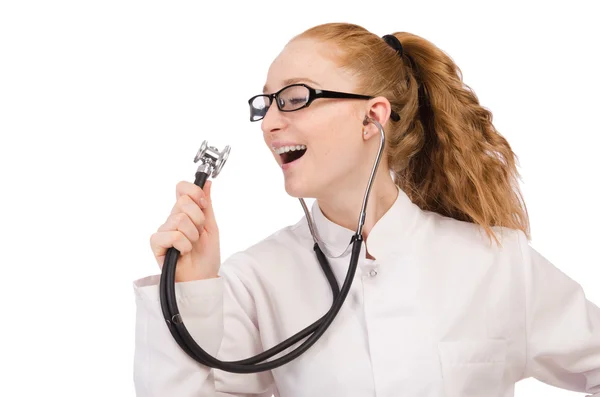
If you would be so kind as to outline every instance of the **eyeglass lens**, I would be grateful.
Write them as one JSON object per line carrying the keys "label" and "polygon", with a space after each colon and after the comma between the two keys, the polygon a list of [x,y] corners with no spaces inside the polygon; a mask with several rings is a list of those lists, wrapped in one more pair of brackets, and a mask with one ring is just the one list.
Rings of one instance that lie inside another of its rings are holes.
{"label": "eyeglass lens", "polygon": [[[293,111],[305,106],[309,99],[310,93],[306,87],[302,86],[291,86],[278,93],[276,100],[278,100],[279,108],[283,111]],[[271,104],[270,98],[265,95],[255,97],[250,105],[251,105],[251,116],[252,120],[259,120],[265,116]]]}

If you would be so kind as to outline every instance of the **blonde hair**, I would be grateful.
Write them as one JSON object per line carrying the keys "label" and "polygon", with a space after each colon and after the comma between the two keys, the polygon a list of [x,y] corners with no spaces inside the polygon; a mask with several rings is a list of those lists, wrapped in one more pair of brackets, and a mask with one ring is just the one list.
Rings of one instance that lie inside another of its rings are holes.
{"label": "blonde hair", "polygon": [[421,209],[482,226],[489,238],[500,244],[491,227],[496,226],[522,230],[530,240],[528,212],[517,182],[521,178],[516,168],[518,160],[506,139],[500,135],[492,123],[492,112],[480,105],[477,96],[462,80],[462,72],[450,57],[426,39],[407,32],[392,33],[401,42],[404,54],[403,58],[380,37],[357,25],[345,23],[328,23],[311,28],[292,39],[307,38],[334,45],[334,57],[339,67],[349,71],[358,79],[357,93],[385,97],[390,101],[392,109],[400,115],[400,121],[388,123],[386,130],[387,161],[396,183]]}

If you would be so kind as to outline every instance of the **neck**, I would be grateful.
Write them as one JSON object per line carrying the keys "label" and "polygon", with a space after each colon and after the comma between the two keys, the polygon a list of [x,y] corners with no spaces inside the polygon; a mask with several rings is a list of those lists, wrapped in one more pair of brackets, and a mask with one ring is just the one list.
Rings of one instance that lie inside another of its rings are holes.
{"label": "neck", "polygon": [[[323,215],[331,221],[345,228],[356,231],[364,197],[366,185],[360,186],[354,185],[352,188],[339,190],[327,197],[317,198],[317,201]],[[362,235],[365,242],[372,228],[391,207],[397,198],[398,194],[398,188],[397,188],[388,172],[377,175],[373,183],[366,206],[365,219]]]}

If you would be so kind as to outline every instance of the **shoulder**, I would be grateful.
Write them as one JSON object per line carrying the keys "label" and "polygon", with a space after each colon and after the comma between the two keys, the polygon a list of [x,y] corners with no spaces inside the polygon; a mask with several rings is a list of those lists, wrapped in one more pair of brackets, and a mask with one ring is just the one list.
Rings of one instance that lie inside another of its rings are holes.
{"label": "shoulder", "polygon": [[447,248],[451,247],[455,250],[463,250],[467,253],[479,252],[483,254],[504,254],[508,253],[519,256],[523,254],[528,244],[528,240],[525,234],[522,230],[499,226],[492,226],[491,228],[497,240],[487,234],[484,227],[474,223],[455,219],[432,212],[426,211],[422,211],[422,222],[426,230],[425,234],[433,244],[442,248]]}

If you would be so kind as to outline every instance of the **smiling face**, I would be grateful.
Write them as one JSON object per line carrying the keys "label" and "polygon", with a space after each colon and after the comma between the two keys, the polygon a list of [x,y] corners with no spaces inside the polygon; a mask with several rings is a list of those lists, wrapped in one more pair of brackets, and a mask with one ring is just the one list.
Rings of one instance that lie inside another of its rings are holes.
{"label": "smiling face", "polygon": [[[319,98],[303,109],[292,112],[281,112],[273,102],[261,123],[265,142],[282,168],[284,175],[286,192],[293,197],[325,197],[347,189],[355,190],[357,182],[364,190],[365,178],[372,165],[373,157],[365,154],[365,144],[362,132],[363,126],[362,122],[369,109],[369,101],[360,99],[341,99]],[[337,66],[330,55],[335,52],[330,46],[308,39],[296,39],[289,43],[274,61],[269,69],[265,86],[265,93],[274,93],[286,86],[295,83],[303,83],[313,88],[351,93],[364,94],[355,92],[356,81],[350,74]],[[280,156],[280,146],[305,145],[307,150],[301,158],[289,164],[283,164],[288,155]]]}

